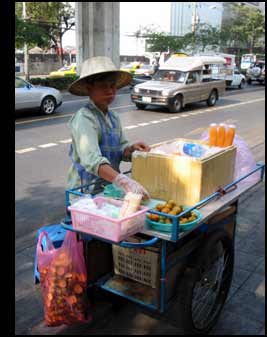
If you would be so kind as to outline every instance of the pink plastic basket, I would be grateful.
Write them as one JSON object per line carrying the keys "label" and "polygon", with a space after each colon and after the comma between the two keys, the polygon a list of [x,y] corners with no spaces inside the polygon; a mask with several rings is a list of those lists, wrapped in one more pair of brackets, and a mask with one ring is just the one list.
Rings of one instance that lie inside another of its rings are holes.
{"label": "pink plastic basket", "polygon": [[[114,242],[119,242],[126,239],[128,237],[135,234],[140,231],[144,228],[146,212],[148,211],[148,207],[141,206],[139,211],[134,213],[128,217],[117,219],[100,215],[94,214],[89,211],[85,210],[79,210],[69,206],[68,208],[71,213],[73,228],[82,232],[93,235],[110,240]],[[121,206],[124,201],[101,197],[97,197],[93,199],[97,206],[101,206],[104,202],[110,203],[116,206]]]}

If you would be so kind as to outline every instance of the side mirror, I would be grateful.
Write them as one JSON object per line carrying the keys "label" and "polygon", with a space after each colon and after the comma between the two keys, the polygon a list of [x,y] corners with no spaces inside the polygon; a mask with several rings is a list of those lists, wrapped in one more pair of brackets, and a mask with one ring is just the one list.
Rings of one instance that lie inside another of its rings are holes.
{"label": "side mirror", "polygon": [[32,88],[31,84],[27,84],[26,88],[27,86],[27,89],[31,89]]}

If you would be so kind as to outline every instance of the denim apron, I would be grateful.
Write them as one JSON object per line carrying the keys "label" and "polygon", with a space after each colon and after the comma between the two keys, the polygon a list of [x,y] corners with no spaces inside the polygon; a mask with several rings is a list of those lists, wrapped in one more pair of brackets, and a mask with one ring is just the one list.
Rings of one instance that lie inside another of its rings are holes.
{"label": "denim apron", "polygon": [[[108,127],[102,116],[97,115],[101,131],[101,139],[99,145],[102,156],[107,158],[111,164],[112,168],[119,172],[119,166],[122,159],[121,138],[121,131],[118,124],[116,119],[109,110],[107,114],[110,119],[113,128]],[[105,180],[100,178],[97,176],[86,171],[84,167],[79,163],[74,161],[73,156],[73,147],[71,143],[70,148],[69,155],[80,177],[81,181],[81,185],[87,185],[96,182],[87,188],[86,187],[86,192],[91,193],[101,188],[102,186],[108,184]],[[90,103],[85,106],[90,109],[95,109]],[[81,192],[85,192],[84,190]]]}

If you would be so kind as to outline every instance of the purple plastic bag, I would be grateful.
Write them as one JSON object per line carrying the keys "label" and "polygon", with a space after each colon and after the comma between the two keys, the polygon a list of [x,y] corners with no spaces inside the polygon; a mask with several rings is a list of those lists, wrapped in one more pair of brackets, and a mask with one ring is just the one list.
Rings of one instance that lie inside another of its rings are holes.
{"label": "purple plastic bag", "polygon": [[[234,176],[234,180],[237,180],[251,171],[256,168],[256,162],[251,151],[246,143],[241,137],[236,134],[233,143],[237,148],[235,166]],[[260,179],[260,172],[258,171],[244,179],[245,182],[249,182],[254,183],[258,182]],[[209,137],[209,134],[207,129],[201,136],[201,140],[208,141]]]}

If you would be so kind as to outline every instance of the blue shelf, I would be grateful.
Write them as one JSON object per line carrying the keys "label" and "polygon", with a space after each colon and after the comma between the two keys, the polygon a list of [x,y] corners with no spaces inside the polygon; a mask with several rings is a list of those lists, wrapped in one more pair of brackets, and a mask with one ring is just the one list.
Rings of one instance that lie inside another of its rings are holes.
{"label": "blue shelf", "polygon": [[157,290],[150,287],[137,282],[118,275],[114,275],[114,276],[110,278],[102,284],[99,285],[100,288],[125,298],[131,301],[141,305],[149,309],[154,311],[158,310],[157,299]]}

